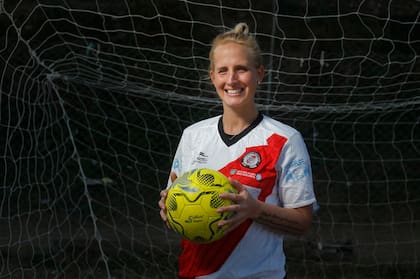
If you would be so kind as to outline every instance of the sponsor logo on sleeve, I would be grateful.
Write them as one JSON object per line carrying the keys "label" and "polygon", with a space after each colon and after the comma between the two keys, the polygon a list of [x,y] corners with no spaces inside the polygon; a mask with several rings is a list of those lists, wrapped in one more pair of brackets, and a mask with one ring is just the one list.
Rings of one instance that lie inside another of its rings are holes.
{"label": "sponsor logo on sleeve", "polygon": [[172,169],[175,171],[176,171],[180,172],[181,170],[181,163],[179,159],[177,158],[176,157],[173,163]]}
{"label": "sponsor logo on sleeve", "polygon": [[285,181],[288,182],[295,182],[303,179],[309,176],[310,176],[310,171],[309,167],[304,159],[298,159],[300,160],[295,160],[290,163],[286,168],[285,173]]}

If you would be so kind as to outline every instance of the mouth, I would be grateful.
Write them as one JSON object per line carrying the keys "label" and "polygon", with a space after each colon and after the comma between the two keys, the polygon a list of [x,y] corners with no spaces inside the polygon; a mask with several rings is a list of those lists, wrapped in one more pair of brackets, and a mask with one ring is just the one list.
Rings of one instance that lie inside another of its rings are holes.
{"label": "mouth", "polygon": [[224,90],[225,94],[232,96],[240,95],[243,91],[243,89],[226,89]]}

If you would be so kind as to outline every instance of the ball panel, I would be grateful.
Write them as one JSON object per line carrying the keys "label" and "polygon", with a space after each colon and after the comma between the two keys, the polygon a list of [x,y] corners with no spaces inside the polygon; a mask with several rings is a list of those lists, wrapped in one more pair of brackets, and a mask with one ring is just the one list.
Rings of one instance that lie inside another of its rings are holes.
{"label": "ball panel", "polygon": [[211,208],[216,208],[216,209],[224,205],[224,200],[220,197],[219,192],[217,192],[213,194],[211,198],[210,203],[209,203]]}
{"label": "ball panel", "polygon": [[236,192],[236,189],[230,184],[228,179],[224,175],[217,171],[209,169],[196,169],[185,173],[175,180],[169,189],[166,202],[168,221],[171,227],[180,234],[191,241],[203,243],[215,241],[223,236],[223,230],[217,226],[218,221],[229,218],[231,213],[218,213],[216,208],[231,204],[231,201],[221,199],[219,195],[223,192]]}
{"label": "ball panel", "polygon": [[214,182],[215,178],[213,174],[209,173],[207,173],[201,174],[201,171],[198,171],[197,174],[197,182],[202,185],[211,186],[215,183]]}

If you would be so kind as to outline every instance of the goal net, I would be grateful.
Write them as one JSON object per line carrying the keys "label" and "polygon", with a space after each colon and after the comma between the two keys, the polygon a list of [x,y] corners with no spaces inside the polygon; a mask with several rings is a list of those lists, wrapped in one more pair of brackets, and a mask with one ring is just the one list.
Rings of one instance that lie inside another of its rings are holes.
{"label": "goal net", "polygon": [[319,209],[316,213],[312,232],[301,240],[289,237],[285,240],[288,278],[419,278],[420,256],[420,22],[420,2],[412,0],[291,1],[139,0],[110,1],[54,0],[21,1],[4,0],[0,5],[0,278],[176,278],[179,238],[162,225],[157,204],[159,192],[166,184],[171,162],[183,128],[199,120],[221,113],[221,106],[208,77],[208,53],[212,37],[240,22],[247,22],[260,43],[267,72],[256,98],[262,112],[298,129],[302,133],[310,153]]}

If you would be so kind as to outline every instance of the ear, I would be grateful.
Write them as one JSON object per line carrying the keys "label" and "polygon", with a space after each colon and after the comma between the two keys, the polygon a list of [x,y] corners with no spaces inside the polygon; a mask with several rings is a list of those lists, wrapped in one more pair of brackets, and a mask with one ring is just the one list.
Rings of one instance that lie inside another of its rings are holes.
{"label": "ear", "polygon": [[209,71],[209,76],[212,82],[213,84],[214,82],[214,71],[212,70]]}
{"label": "ear", "polygon": [[258,81],[261,82],[264,78],[265,73],[265,69],[263,65],[260,65],[257,69]]}

